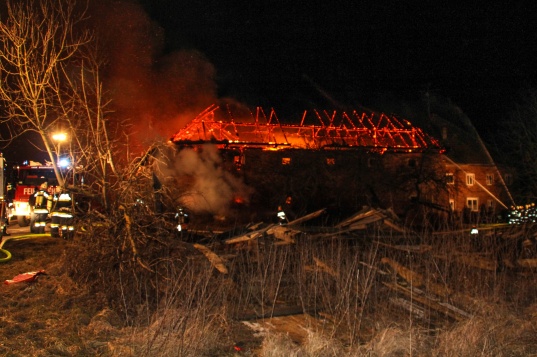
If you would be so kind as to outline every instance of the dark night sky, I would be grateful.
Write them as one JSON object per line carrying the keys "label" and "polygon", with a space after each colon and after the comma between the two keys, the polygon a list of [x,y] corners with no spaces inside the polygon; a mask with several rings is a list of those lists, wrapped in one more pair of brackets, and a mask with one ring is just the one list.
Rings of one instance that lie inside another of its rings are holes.
{"label": "dark night sky", "polygon": [[[357,109],[362,106],[378,111],[385,111],[381,104],[388,98],[393,101],[412,101],[422,98],[425,91],[450,99],[464,111],[484,136],[495,132],[496,126],[491,124],[501,121],[524,90],[537,87],[537,32],[534,25],[537,17],[532,0],[496,1],[479,7],[472,2],[461,3],[447,2],[432,6],[412,1],[258,1],[221,1],[185,2],[174,0],[92,0],[90,17],[103,39],[110,67],[104,78],[105,85],[114,93],[115,111],[139,124],[138,132],[152,140],[152,132],[168,138],[217,98],[231,98],[253,107],[275,108],[280,118],[290,117],[299,118],[304,109],[335,109],[328,97],[343,105]],[[17,152],[28,144],[9,148],[12,156],[28,156]]]}
{"label": "dark night sky", "polygon": [[243,99],[252,105],[266,105],[301,110],[310,102],[316,102],[313,86],[306,76],[337,100],[350,104],[367,104],[383,93],[390,93],[402,99],[417,97],[428,89],[433,93],[450,98],[480,127],[492,120],[501,120],[511,104],[520,97],[520,91],[537,85],[535,13],[532,1],[494,2],[477,5],[472,2],[435,2],[434,6],[411,1],[326,1],[321,3],[308,1],[255,1],[241,2],[205,1],[198,5],[172,0],[146,1],[143,6],[151,17],[164,28],[167,48],[171,50],[181,47],[193,47],[203,52],[216,68],[219,94]]}

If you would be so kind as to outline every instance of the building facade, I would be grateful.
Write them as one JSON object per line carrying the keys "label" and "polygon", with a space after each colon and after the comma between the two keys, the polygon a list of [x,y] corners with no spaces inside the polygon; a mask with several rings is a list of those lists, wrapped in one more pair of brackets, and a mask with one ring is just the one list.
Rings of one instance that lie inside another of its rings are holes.
{"label": "building facade", "polygon": [[[463,137],[449,134],[457,132],[446,125],[441,128],[441,142],[404,120],[378,113],[313,112],[309,114],[313,121],[308,121],[308,113],[304,113],[300,124],[282,124],[273,111],[266,115],[261,109],[249,118],[221,118],[222,113],[231,113],[215,106],[208,109],[172,137],[171,141],[181,150],[203,150],[204,146],[211,145],[221,152],[223,166],[253,188],[251,197],[247,200],[255,206],[276,207],[291,195],[297,213],[306,213],[320,208],[333,207],[350,214],[366,205],[392,209],[401,217],[426,211],[441,219],[460,218],[464,223],[496,221],[501,213],[513,204],[508,191],[509,175],[501,175],[496,165],[489,160],[487,155],[482,155],[469,138],[464,139],[464,146],[456,143]],[[446,154],[443,144],[459,149]],[[461,149],[469,150],[468,161],[460,153]]]}

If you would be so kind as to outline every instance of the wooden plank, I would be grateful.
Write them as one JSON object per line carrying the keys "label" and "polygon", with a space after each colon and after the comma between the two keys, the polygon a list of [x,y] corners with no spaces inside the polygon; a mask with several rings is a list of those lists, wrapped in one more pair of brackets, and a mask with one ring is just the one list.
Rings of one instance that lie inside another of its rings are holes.
{"label": "wooden plank", "polygon": [[385,257],[381,259],[381,263],[387,264],[392,267],[392,269],[396,271],[398,275],[405,279],[407,282],[413,286],[420,287],[424,285],[424,279],[422,275],[415,272],[403,266],[397,262],[389,258]]}
{"label": "wooden plank", "polygon": [[384,217],[376,213],[374,214],[369,216],[362,219],[358,221],[353,222],[353,223],[348,225],[348,226],[350,230],[357,229],[363,229],[362,226],[366,226],[368,224],[374,223],[380,221],[384,219]]}
{"label": "wooden plank", "polygon": [[398,250],[410,253],[423,253],[428,252],[432,250],[432,246],[430,245],[393,245],[386,243],[378,241],[376,241],[373,243],[380,245],[391,248],[391,249]]}
{"label": "wooden plank", "polygon": [[236,237],[230,238],[224,241],[226,245],[227,244],[234,244],[242,242],[244,242],[256,239],[262,236],[264,233],[275,225],[273,224],[261,229],[241,235]]}
{"label": "wooden plank", "polygon": [[454,291],[445,285],[426,280],[422,275],[411,270],[388,258],[384,258],[380,261],[391,266],[397,273],[400,276],[412,287],[421,288],[425,289],[429,293],[431,293],[443,299],[448,299],[464,305],[465,306],[473,306],[477,304],[476,300],[466,295]]}
{"label": "wooden plank", "polygon": [[414,315],[419,318],[424,319],[426,315],[425,310],[421,307],[414,304],[410,301],[399,297],[395,298],[391,298],[389,299],[391,303],[404,309],[408,311]]}
{"label": "wooden plank", "polygon": [[472,315],[448,303],[442,302],[438,302],[430,299],[417,289],[411,289],[403,287],[397,284],[383,282],[383,284],[393,290],[400,292],[404,294],[414,302],[417,302],[429,307],[434,310],[452,318],[459,321],[472,317]]}
{"label": "wooden plank", "polygon": [[301,231],[295,230],[290,228],[285,225],[274,225],[276,226],[272,226],[268,231],[267,229],[267,234],[273,235],[274,237],[275,238],[281,240],[280,244],[295,244],[294,237],[302,233]]}
{"label": "wooden plank", "polygon": [[457,254],[452,254],[449,258],[445,256],[441,255],[434,255],[434,258],[445,260],[450,260],[467,265],[468,266],[485,270],[492,271],[497,271],[497,265],[496,261],[486,257],[484,257],[479,254],[475,254],[461,253],[460,252]]}
{"label": "wooden plank", "polygon": [[312,272],[319,271],[324,272],[330,275],[335,278],[339,278],[338,274],[330,267],[325,263],[319,259],[315,257],[313,257],[313,259],[317,267],[307,266],[305,268],[306,271],[314,271]]}
{"label": "wooden plank", "polygon": [[517,266],[527,268],[537,268],[537,259],[517,259],[516,262]]}
{"label": "wooden plank", "polygon": [[402,233],[406,232],[406,230],[402,227],[396,224],[391,220],[389,219],[384,219],[383,224],[394,230],[399,232]]}
{"label": "wooden plank", "polygon": [[225,266],[223,259],[222,259],[215,253],[205,246],[200,244],[195,243],[193,246],[206,256],[206,257],[212,265],[214,267],[223,274],[228,274],[228,270]]}
{"label": "wooden plank", "polygon": [[335,227],[343,227],[348,226],[353,223],[360,220],[376,214],[377,212],[378,211],[371,209],[367,209],[369,210],[363,210],[337,224]]}
{"label": "wooden plank", "polygon": [[290,222],[285,225],[289,226],[296,225],[303,223],[307,221],[318,217],[326,211],[325,209],[321,209],[319,210],[301,217]]}

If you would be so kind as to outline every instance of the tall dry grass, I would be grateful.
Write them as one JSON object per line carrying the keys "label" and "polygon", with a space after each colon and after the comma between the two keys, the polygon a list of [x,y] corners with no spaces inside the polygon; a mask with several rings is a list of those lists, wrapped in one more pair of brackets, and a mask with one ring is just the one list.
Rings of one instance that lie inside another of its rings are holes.
{"label": "tall dry grass", "polygon": [[[220,236],[203,243],[226,259],[228,274],[221,274],[198,252],[187,243],[171,236],[156,235],[143,226],[134,237],[149,249],[140,252],[140,256],[147,265],[147,269],[136,264],[128,249],[117,251],[128,242],[120,229],[96,230],[91,238],[82,243],[71,272],[88,270],[78,277],[80,282],[102,279],[109,274],[119,278],[116,286],[93,284],[91,288],[113,307],[131,331],[122,343],[129,346],[133,354],[141,356],[225,356],[234,354],[232,347],[240,338],[252,342],[248,350],[249,355],[274,356],[521,356],[537,353],[537,339],[532,338],[537,330],[535,319],[525,318],[524,312],[531,307],[537,296],[534,272],[530,271],[524,277],[514,270],[497,271],[476,268],[459,260],[461,252],[497,261],[497,237],[484,237],[478,245],[466,231],[441,235],[426,228],[417,234],[387,234],[375,227],[365,232],[318,236],[305,233],[295,237],[295,244],[283,245],[269,235],[250,242],[232,246],[224,245]],[[298,342],[287,335],[268,331],[259,336],[242,331],[242,336],[237,336],[236,321],[244,319],[268,320],[283,310],[304,312],[329,322],[308,330],[304,340]],[[450,304],[467,312],[469,317],[457,321],[387,287],[386,283],[396,282],[410,289],[417,288],[431,295],[430,286],[444,287],[449,294],[432,298]],[[380,263],[385,256],[420,275],[422,281],[406,281],[389,267]],[[391,303],[402,298],[421,308],[423,312],[420,316]],[[419,252],[392,248],[409,243],[431,246],[431,250]],[[93,244],[91,257],[81,254]]]}

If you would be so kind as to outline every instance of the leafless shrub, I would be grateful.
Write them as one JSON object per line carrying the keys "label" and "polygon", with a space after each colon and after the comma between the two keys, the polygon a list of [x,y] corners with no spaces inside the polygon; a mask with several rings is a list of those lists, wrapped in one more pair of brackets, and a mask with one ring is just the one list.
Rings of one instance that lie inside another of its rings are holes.
{"label": "leafless shrub", "polygon": [[336,338],[328,338],[323,334],[318,332],[312,331],[308,331],[307,337],[303,344],[303,349],[306,355],[313,357],[343,356],[348,355],[348,349],[344,347],[341,341]]}
{"label": "leafless shrub", "polygon": [[535,332],[535,326],[529,321],[525,319],[521,319],[506,309],[505,306],[496,306],[487,313],[470,319],[456,325],[451,329],[439,334],[435,356],[451,356],[455,355],[466,356],[526,356],[535,354],[537,351],[537,343],[533,336]]}
{"label": "leafless shrub", "polygon": [[370,341],[359,348],[359,354],[374,357],[379,356],[397,357],[399,356],[426,355],[421,352],[421,345],[423,342],[423,337],[417,329],[403,329],[395,327],[389,327],[382,330]]}
{"label": "leafless shrub", "polygon": [[288,335],[280,334],[274,334],[272,335],[267,335],[263,341],[260,351],[260,356],[267,357],[285,357],[283,356],[297,357],[306,356],[299,346],[291,340],[291,339]]}
{"label": "leafless shrub", "polygon": [[[535,292],[522,277],[476,268],[458,259],[460,253],[472,253],[468,234],[462,233],[435,236],[426,232],[419,237],[394,236],[390,238],[374,230],[367,237],[337,236],[319,239],[305,233],[294,236],[294,244],[284,244],[270,235],[265,235],[249,242],[231,246],[216,238],[203,243],[225,258],[228,274],[219,273],[204,256],[185,240],[169,235],[164,218],[151,213],[147,208],[132,205],[101,220],[101,224],[94,224],[70,254],[78,256],[76,261],[70,261],[69,273],[79,282],[89,286],[96,296],[103,296],[102,306],[111,306],[134,330],[127,342],[136,349],[136,355],[207,355],[229,349],[233,339],[232,320],[243,318],[268,318],[278,315],[281,308],[291,309],[296,313],[306,312],[327,319],[322,329],[310,328],[308,337],[298,344],[284,335],[265,333],[261,355],[329,356],[361,355],[450,355],[459,350],[474,353],[505,354],[504,346],[510,346],[518,355],[534,349],[530,331],[534,326],[507,312],[507,305],[512,309],[521,308]],[[449,292],[438,300],[466,310],[471,318],[457,322],[438,311],[422,305],[424,315],[418,317],[391,304],[392,298],[397,298],[399,293],[388,288],[384,283],[397,283],[409,288],[430,289],[432,284]],[[420,275],[420,280],[406,281],[395,273],[384,275],[390,269],[379,263],[386,256]],[[392,248],[409,241],[432,246],[432,251],[415,252]],[[460,295],[466,305],[457,305]],[[130,227],[125,220],[125,216],[130,217]]]}
{"label": "leafless shrub", "polygon": [[192,309],[185,308],[177,309],[166,309],[155,314],[154,320],[150,326],[137,329],[129,338],[129,343],[134,349],[136,356],[207,356],[220,355],[229,350],[230,343],[223,336],[227,333],[225,320],[219,312],[208,313],[202,306]]}

